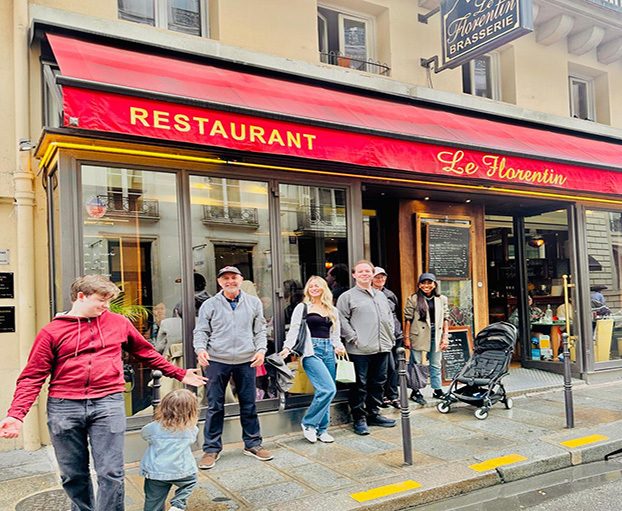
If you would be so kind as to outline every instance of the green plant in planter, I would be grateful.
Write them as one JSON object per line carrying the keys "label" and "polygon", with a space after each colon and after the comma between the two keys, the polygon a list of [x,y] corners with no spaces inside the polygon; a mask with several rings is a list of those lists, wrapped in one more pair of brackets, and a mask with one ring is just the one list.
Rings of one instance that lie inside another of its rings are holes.
{"label": "green plant in planter", "polygon": [[110,311],[124,316],[134,323],[139,323],[148,319],[150,313],[148,307],[136,304],[128,304],[124,303],[125,299],[124,295],[122,292],[114,299],[110,301],[110,305],[109,307]]}

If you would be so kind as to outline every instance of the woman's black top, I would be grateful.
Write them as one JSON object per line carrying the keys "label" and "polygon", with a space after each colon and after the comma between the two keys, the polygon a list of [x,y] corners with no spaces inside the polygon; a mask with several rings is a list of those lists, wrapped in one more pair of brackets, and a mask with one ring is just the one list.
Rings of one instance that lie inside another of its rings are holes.
{"label": "woman's black top", "polygon": [[429,297],[425,297],[426,300],[430,316],[430,320],[432,327],[435,323],[435,305],[434,296]]}
{"label": "woman's black top", "polygon": [[330,337],[330,330],[332,325],[332,321],[327,317],[325,317],[317,313],[309,313],[307,316],[306,321],[310,331],[312,337],[325,339]]}

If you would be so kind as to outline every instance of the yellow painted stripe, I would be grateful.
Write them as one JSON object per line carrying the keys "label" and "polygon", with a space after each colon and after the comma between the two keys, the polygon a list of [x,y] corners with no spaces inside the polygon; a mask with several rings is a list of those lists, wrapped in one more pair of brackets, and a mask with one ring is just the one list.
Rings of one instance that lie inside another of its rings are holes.
{"label": "yellow painted stripe", "polygon": [[349,496],[358,502],[363,502],[383,497],[397,493],[418,488],[422,485],[414,480],[407,480],[402,482],[382,486],[365,491],[352,494]]}
{"label": "yellow painted stripe", "polygon": [[577,447],[589,444],[603,441],[608,440],[607,436],[599,434],[595,434],[593,435],[585,436],[561,442],[561,445],[571,448]]}
{"label": "yellow painted stripe", "polygon": [[492,458],[483,462],[468,466],[475,471],[482,472],[494,469],[498,467],[515,463],[527,460],[527,457],[517,454],[512,454],[503,456],[500,457]]}

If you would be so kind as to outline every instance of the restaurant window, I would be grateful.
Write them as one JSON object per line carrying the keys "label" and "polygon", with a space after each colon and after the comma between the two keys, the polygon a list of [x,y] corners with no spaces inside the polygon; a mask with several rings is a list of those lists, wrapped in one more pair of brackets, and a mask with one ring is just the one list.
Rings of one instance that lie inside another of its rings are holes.
{"label": "restaurant window", "polygon": [[592,326],[591,330],[594,344],[594,359],[596,363],[622,359],[622,213],[616,211],[596,210],[586,210],[586,232],[590,293],[590,301]]}
{"label": "restaurant window", "polygon": [[320,6],[317,13],[318,31],[318,45],[322,62],[371,73],[389,75],[389,67],[375,61],[374,24],[373,18],[359,14],[347,13]]}
{"label": "restaurant window", "polygon": [[571,117],[586,120],[595,121],[595,110],[593,86],[593,81],[571,76],[569,77],[570,111]]}
{"label": "restaurant window", "polygon": [[[170,361],[180,367],[184,367],[181,319],[177,312],[182,293],[179,278],[181,274],[176,179],[175,174],[169,173],[88,165],[82,165],[81,172],[82,248],[84,274],[106,274],[123,292],[113,301],[111,309],[128,317],[144,337]],[[125,402],[127,416],[150,414],[152,391],[149,385],[151,370],[146,365],[130,356],[124,359],[126,381]],[[162,378],[162,395],[181,386],[175,379]]]}
{"label": "restaurant window", "polygon": [[136,22],[198,36],[207,36],[207,9],[205,0],[118,0],[118,10],[120,19]]}
{"label": "restaurant window", "polygon": [[501,99],[499,54],[495,53],[490,53],[475,58],[466,64],[462,66],[463,88],[463,92],[477,96],[497,100]]}

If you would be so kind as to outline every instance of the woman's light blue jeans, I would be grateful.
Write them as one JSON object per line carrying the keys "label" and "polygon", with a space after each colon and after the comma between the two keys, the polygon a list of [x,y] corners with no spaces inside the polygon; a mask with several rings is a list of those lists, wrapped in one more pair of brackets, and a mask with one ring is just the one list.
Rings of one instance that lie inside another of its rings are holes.
{"label": "woman's light blue jeans", "polygon": [[[441,378],[441,369],[442,351],[436,351],[435,328],[436,327],[432,326],[431,333],[431,339],[430,350],[427,354],[429,367],[430,381],[432,389],[442,389]],[[415,350],[411,350],[412,357],[414,358],[415,363],[420,364],[422,363],[424,351]]]}
{"label": "woman's light blue jeans", "polygon": [[314,350],[314,355],[303,358],[302,363],[306,373],[315,390],[314,397],[310,406],[302,420],[303,427],[315,428],[318,435],[324,433],[328,428],[330,421],[330,406],[336,391],[335,379],[336,375],[336,365],[334,351],[331,339],[311,338]]}

